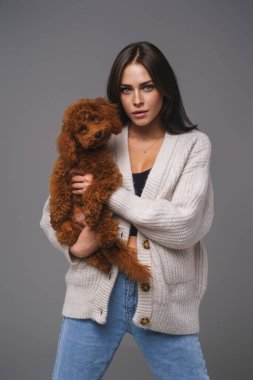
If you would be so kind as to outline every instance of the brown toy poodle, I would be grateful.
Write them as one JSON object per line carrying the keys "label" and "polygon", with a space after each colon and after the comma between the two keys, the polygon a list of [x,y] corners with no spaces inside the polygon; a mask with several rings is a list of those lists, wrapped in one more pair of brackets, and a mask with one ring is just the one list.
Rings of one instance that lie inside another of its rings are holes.
{"label": "brown toy poodle", "polygon": [[[62,122],[62,130],[56,140],[59,155],[53,167],[49,182],[50,196],[50,212],[51,224],[56,232],[56,237],[60,243],[70,246],[76,242],[83,227],[79,223],[80,215],[84,215],[85,223],[96,232],[96,238],[99,248],[91,255],[84,258],[87,263],[96,267],[103,272],[109,272],[113,264],[117,265],[129,278],[142,282],[148,282],[151,275],[149,267],[139,262],[137,257],[136,250],[127,246],[127,244],[118,237],[118,224],[113,217],[113,213],[105,203],[116,189],[122,185],[122,175],[113,159],[112,153],[106,145],[112,133],[119,134],[122,130],[122,125],[118,113],[117,105],[109,102],[103,98],[89,99],[83,98],[69,105],[65,111]],[[71,178],[73,174],[84,175],[90,172],[93,176],[92,184],[81,194],[72,194],[71,185]]]}

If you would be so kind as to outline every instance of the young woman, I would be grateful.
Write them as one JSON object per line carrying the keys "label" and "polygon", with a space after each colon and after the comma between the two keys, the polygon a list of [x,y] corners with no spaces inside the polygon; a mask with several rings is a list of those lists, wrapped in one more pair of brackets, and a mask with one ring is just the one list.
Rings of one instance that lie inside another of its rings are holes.
{"label": "young woman", "polygon": [[[149,283],[141,284],[129,279],[115,265],[108,276],[85,262],[85,258],[97,250],[96,234],[85,225],[85,220],[79,220],[83,228],[76,243],[70,247],[59,245],[50,224],[49,209],[49,196],[45,204],[40,225],[52,243],[64,253],[70,265],[65,277],[67,289],[62,312],[63,316],[52,380],[85,379],[102,379],[125,333],[131,334],[135,339],[156,379],[201,380],[209,379],[206,364],[199,339],[199,307],[207,286],[207,253],[202,240],[210,229],[214,215],[213,190],[210,173],[211,142],[208,136],[191,123],[184,110],[175,74],[167,60],[160,50],[150,42],[135,42],[120,51],[113,64],[107,86],[107,96],[110,102],[117,103],[124,128],[119,135],[111,137],[109,146],[123,176],[123,185],[114,192],[107,203],[119,222],[119,236],[131,246],[136,247],[139,260],[152,268],[152,279]],[[91,183],[92,175],[72,176],[72,194],[82,194]]]}

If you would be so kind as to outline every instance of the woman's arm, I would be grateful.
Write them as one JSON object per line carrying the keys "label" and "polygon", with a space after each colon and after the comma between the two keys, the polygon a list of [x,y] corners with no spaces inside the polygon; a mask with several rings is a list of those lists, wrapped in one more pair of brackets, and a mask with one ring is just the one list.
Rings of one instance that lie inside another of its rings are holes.
{"label": "woman's arm", "polygon": [[49,205],[50,195],[49,195],[44,205],[43,210],[42,216],[40,222],[40,226],[42,230],[43,230],[47,237],[54,247],[63,252],[69,263],[72,265],[78,264],[80,260],[80,258],[75,255],[74,255],[69,251],[69,247],[67,245],[63,245],[59,243],[56,237],[55,231],[52,227],[50,223],[50,216]]}
{"label": "woman's arm", "polygon": [[[79,221],[84,227],[80,233],[76,242],[73,246],[69,247],[67,245],[63,245],[59,243],[56,237],[55,231],[52,227],[50,221],[50,206],[49,208],[50,194],[47,199],[43,208],[43,212],[42,217],[40,221],[40,226],[48,238],[51,243],[59,250],[63,252],[69,263],[73,266],[79,263],[81,258],[85,258],[93,253],[98,249],[98,245],[96,239],[96,233],[90,229],[88,225],[85,226],[85,220]],[[92,175],[88,174],[84,176],[76,176],[72,177],[72,194],[81,194],[88,187],[92,180]]]}
{"label": "woman's arm", "polygon": [[211,143],[208,135],[203,135],[194,144],[183,171],[179,179],[171,200],[161,199],[152,200],[139,197],[123,187],[121,187],[115,191],[107,202],[112,211],[134,224],[139,231],[152,240],[168,248],[182,249],[190,247],[203,238],[210,229],[214,215],[214,198],[210,172]]}

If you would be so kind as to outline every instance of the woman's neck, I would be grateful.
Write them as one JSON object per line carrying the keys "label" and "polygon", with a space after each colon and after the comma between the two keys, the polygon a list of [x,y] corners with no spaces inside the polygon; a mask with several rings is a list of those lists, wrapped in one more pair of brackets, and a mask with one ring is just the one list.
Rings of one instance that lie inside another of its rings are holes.
{"label": "woman's neck", "polygon": [[165,130],[158,126],[146,126],[140,127],[129,123],[128,128],[128,134],[129,138],[139,141],[152,141],[161,138],[163,138],[165,134]]}

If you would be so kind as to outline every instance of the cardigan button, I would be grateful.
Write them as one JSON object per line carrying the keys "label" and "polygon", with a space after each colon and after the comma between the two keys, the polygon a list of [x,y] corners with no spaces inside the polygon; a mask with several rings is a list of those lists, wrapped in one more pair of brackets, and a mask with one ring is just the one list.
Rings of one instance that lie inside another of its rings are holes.
{"label": "cardigan button", "polygon": [[143,325],[147,325],[149,322],[149,318],[147,317],[143,317],[142,319],[141,317],[140,323]]}
{"label": "cardigan button", "polygon": [[150,284],[148,283],[144,283],[141,285],[141,289],[146,292],[150,290]]}
{"label": "cardigan button", "polygon": [[150,247],[149,240],[145,239],[147,240],[143,240],[142,244],[144,248],[145,249],[149,249]]}

